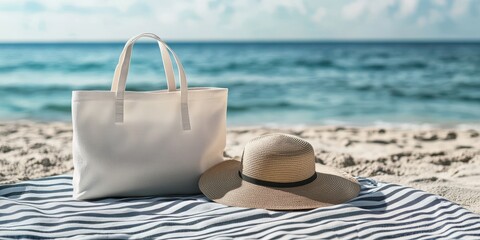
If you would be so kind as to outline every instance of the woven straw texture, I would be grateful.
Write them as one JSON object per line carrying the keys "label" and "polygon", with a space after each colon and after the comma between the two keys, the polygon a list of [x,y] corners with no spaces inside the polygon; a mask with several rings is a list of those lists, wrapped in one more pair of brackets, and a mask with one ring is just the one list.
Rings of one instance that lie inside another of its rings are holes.
{"label": "woven straw texture", "polygon": [[[211,200],[231,206],[277,210],[292,210],[309,209],[328,206],[343,203],[357,196],[360,190],[360,186],[356,180],[336,169],[315,163],[315,158],[313,148],[308,142],[293,136],[282,134],[269,134],[254,139],[245,146],[242,162],[234,160],[225,161],[207,170],[201,177],[199,181],[199,186],[202,192]],[[262,180],[283,183],[300,181],[306,179],[316,172],[317,177],[313,182],[299,187],[279,188],[268,187],[255,184],[242,180],[238,173],[239,171],[248,176]]]}
{"label": "woven straw texture", "polygon": [[313,147],[307,142],[300,138],[288,135],[280,134],[268,134],[256,138],[247,143],[244,149],[244,153],[242,159],[243,162],[241,172],[246,175],[258,179],[266,181],[286,183],[287,182],[297,182],[308,178],[314,174],[315,170],[315,157]]}

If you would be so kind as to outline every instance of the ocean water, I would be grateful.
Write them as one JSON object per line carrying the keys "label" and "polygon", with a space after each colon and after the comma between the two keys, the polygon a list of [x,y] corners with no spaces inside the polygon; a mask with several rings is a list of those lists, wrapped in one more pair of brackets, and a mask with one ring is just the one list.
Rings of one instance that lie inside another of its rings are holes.
{"label": "ocean water", "polygon": [[[362,43],[358,42],[248,43],[171,43],[170,45],[181,58],[187,73],[189,86],[212,86],[229,88],[228,125],[276,124],[281,125],[320,124],[341,124],[366,125],[382,123],[389,124],[427,124],[450,125],[480,123],[480,43]],[[121,43],[50,43],[46,44],[0,44],[0,121],[23,119],[46,121],[57,120],[70,121],[70,102],[72,90],[109,90],[114,69],[123,46]],[[135,46],[127,86],[128,90],[142,91],[166,88],[164,73],[157,45],[150,43],[140,43]]]}

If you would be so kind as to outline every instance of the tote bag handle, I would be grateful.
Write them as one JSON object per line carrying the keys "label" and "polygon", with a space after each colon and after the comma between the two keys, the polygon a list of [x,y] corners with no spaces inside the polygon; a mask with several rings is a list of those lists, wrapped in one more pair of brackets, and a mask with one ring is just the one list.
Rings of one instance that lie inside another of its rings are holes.
{"label": "tote bag handle", "polygon": [[161,44],[161,40],[157,35],[150,33],[143,33],[129,39],[125,45],[119,58],[119,62],[116,67],[112,84],[111,91],[116,92],[118,86],[118,82],[120,75],[121,69],[120,65],[124,60],[128,44],[130,43],[132,46],[139,38],[143,37],[148,37],[152,38],[156,40],[159,46],[160,51],[165,72],[166,75],[168,91],[176,91],[175,78],[173,71],[173,67],[168,50],[168,49]]}
{"label": "tote bag handle", "polygon": [[126,83],[130,62],[131,55],[134,43],[139,39],[143,37],[148,37],[157,40],[159,46],[161,51],[167,76],[169,91],[175,91],[175,83],[172,64],[170,58],[169,52],[172,54],[177,65],[180,80],[181,110],[182,124],[183,130],[191,130],[188,107],[188,87],[186,77],[183,66],[179,58],[173,50],[155,34],[151,33],[143,33],[132,38],[127,42],[121,55],[115,73],[111,89],[115,94],[116,99],[115,104],[115,123],[123,123],[124,119],[124,98]]}

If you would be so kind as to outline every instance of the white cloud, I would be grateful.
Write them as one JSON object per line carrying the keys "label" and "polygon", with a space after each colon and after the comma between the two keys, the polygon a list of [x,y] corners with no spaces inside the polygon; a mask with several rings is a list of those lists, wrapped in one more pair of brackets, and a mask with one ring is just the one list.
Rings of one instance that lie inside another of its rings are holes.
{"label": "white cloud", "polygon": [[463,16],[467,11],[470,5],[471,0],[456,0],[452,2],[452,7],[450,11],[450,16],[453,18],[458,18]]}
{"label": "white cloud", "polygon": [[447,2],[445,1],[447,0],[434,0],[434,3],[439,6],[445,6]]}
{"label": "white cloud", "polygon": [[351,3],[343,7],[342,11],[342,15],[345,19],[352,20],[359,18],[363,14],[367,7],[368,2],[365,0],[356,0]]}
{"label": "white cloud", "polygon": [[302,14],[306,14],[306,8],[303,1],[299,0],[261,0],[259,5],[254,2],[251,2],[250,8],[254,8],[257,6],[256,5],[261,8],[266,10],[267,12],[272,13],[276,11],[279,7],[283,7],[283,8],[292,10],[297,11]]}
{"label": "white cloud", "polygon": [[438,10],[434,9],[430,9],[428,13],[424,16],[420,17],[417,21],[417,23],[420,27],[424,27],[438,23],[444,20],[445,19],[441,13]]}
{"label": "white cloud", "polygon": [[480,1],[458,0],[433,0],[429,1],[407,0],[327,0],[323,1],[309,0],[190,0],[80,0],[45,1],[37,0],[1,0],[0,5],[0,41],[52,41],[123,40],[134,34],[145,31],[158,33],[167,39],[205,40],[212,39],[293,39],[394,38],[415,38],[433,36],[459,36],[469,38],[480,38],[480,31],[474,31],[476,23],[480,21]]}
{"label": "white cloud", "polygon": [[326,16],[327,15],[327,11],[323,7],[319,7],[315,12],[312,17],[312,20],[317,23],[321,23]]}
{"label": "white cloud", "polygon": [[399,2],[400,7],[399,12],[399,16],[402,17],[407,17],[411,15],[415,12],[417,8],[418,2],[417,0],[404,0]]}
{"label": "white cloud", "polygon": [[380,1],[374,0],[355,0],[349,4],[345,5],[342,10],[342,15],[345,19],[350,20],[355,20],[363,17],[368,18],[375,18],[384,15],[388,15],[387,12],[389,8],[395,4],[395,0],[384,0]]}
{"label": "white cloud", "polygon": [[[396,1],[394,0],[383,0],[381,1],[371,0],[369,1],[368,2],[368,13],[374,17],[382,15],[388,15],[388,9],[395,4],[396,4]],[[402,0],[405,1],[410,1],[408,0]]]}

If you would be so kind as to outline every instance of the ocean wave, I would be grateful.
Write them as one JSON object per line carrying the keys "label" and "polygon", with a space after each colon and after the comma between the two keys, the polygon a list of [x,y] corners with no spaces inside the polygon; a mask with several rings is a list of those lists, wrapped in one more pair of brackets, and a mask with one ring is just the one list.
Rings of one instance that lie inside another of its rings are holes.
{"label": "ocean wave", "polygon": [[204,67],[200,67],[196,70],[203,73],[220,73],[236,71],[247,72],[253,72],[251,71],[261,72],[268,71],[280,68],[284,69],[289,68],[323,69],[352,70],[382,71],[387,70],[418,70],[425,69],[429,67],[428,63],[419,61],[402,62],[397,64],[381,63],[368,63],[352,66],[343,65],[331,59],[324,58],[320,59],[310,59],[307,58],[303,59],[297,59],[289,61],[287,60],[281,60],[277,59],[266,62],[255,61],[243,62],[231,62],[220,66]]}
{"label": "ocean wave", "polygon": [[336,66],[334,61],[326,59],[312,59],[314,60],[306,59],[300,59],[302,60],[297,60],[293,62],[294,65],[304,67],[315,68],[330,67],[334,67]]}
{"label": "ocean wave", "polygon": [[[242,61],[227,61],[222,64],[212,65],[207,65],[191,63],[189,71],[200,73],[213,74],[218,74],[234,72],[249,73],[253,72],[258,73],[267,73],[276,71],[280,69],[335,69],[344,71],[353,70],[379,71],[392,70],[407,70],[424,69],[428,67],[428,63],[419,61],[412,61],[395,64],[390,64],[385,62],[356,64],[352,66],[343,65],[330,58],[298,58],[290,60],[274,58],[267,61],[258,60]],[[75,62],[71,63],[67,62],[22,62],[14,64],[8,64],[0,65],[0,73],[12,73],[25,71],[34,72],[56,72],[69,73],[92,72],[100,72],[113,71],[115,64],[114,62]],[[141,69],[149,71],[159,71],[163,68],[159,64],[146,61],[140,59],[132,62],[135,66],[131,69]]]}
{"label": "ocean wave", "polygon": [[105,90],[109,89],[109,86],[99,85],[91,85],[78,87],[69,85],[8,85],[6,86],[0,86],[0,93],[12,95],[22,95],[26,94],[30,95],[39,94],[53,94],[57,93],[66,92],[70,93],[71,91],[78,90]]}
{"label": "ocean wave", "polygon": [[323,68],[331,68],[338,67],[333,60],[325,59],[300,59],[292,60],[274,59],[267,62],[253,60],[244,62],[233,62],[227,63],[223,65],[217,66],[211,66],[197,67],[196,71],[204,73],[219,73],[236,71],[247,72],[255,71],[258,72],[269,71],[274,70],[280,68],[306,68],[310,69]]}
{"label": "ocean wave", "polygon": [[392,55],[390,53],[386,52],[368,52],[370,53],[361,54],[359,58],[360,59],[364,60],[365,59],[379,59],[377,58],[385,59],[390,58]]}
{"label": "ocean wave", "polygon": [[359,69],[364,70],[374,71],[393,70],[409,70],[424,69],[428,67],[428,64],[424,62],[414,61],[410,62],[405,62],[396,64],[380,63],[373,63],[365,64],[360,66]]}
{"label": "ocean wave", "polygon": [[[18,84],[8,85],[0,85],[0,93],[14,95],[21,95],[26,94],[30,95],[39,94],[43,95],[46,94],[52,94],[64,92],[70,93],[72,91],[95,90],[102,91],[106,91],[110,90],[110,84],[86,84],[81,86],[61,84],[48,84],[42,85]],[[188,88],[203,87],[219,87],[233,89],[247,89],[252,90],[266,88],[282,88],[294,84],[298,84],[298,81],[294,82],[258,82],[250,80],[234,80],[217,83],[207,82],[208,81],[189,83]],[[134,82],[126,86],[126,91],[147,91],[167,89],[166,83],[162,81],[155,82]],[[314,84],[316,83],[309,81],[301,84]]]}
{"label": "ocean wave", "polygon": [[[304,108],[312,108],[306,105],[296,104],[286,101],[279,101],[275,102],[261,102],[249,104],[234,104],[230,103],[228,106],[228,112],[242,112],[249,111],[257,109],[264,109],[269,111],[276,109],[284,109],[297,108],[295,109]],[[44,111],[71,113],[71,104],[46,104],[38,108]]]}
{"label": "ocean wave", "polygon": [[[234,81],[227,81],[219,83],[198,82],[189,84],[189,88],[202,87],[221,87],[231,89],[231,94],[245,94],[260,91],[259,89],[270,89],[270,94],[279,93],[290,94],[290,89],[297,89],[294,91],[315,91],[336,93],[342,95],[352,90],[364,93],[361,94],[387,94],[393,97],[409,98],[422,100],[443,99],[456,100],[472,102],[480,102],[480,95],[475,94],[475,90],[480,88],[480,83],[470,82],[452,83],[450,88],[441,87],[437,88],[426,88],[424,87],[414,88],[398,86],[392,84],[375,82],[365,82],[360,84],[353,82],[336,80],[331,82],[327,85],[323,82],[310,79],[303,80],[290,81],[253,82],[240,80]],[[73,91],[91,90],[108,91],[111,85],[89,84],[84,86],[66,85],[10,85],[0,86],[0,94],[5,96],[18,97],[27,95],[29,96],[60,95],[69,94]],[[127,85],[127,91],[148,91],[166,89],[166,84],[162,82],[150,83],[144,82],[142,83],[133,83]],[[242,106],[233,106],[233,109],[240,111],[245,107]],[[291,107],[288,104],[282,103],[287,107]],[[279,104],[275,103],[274,107]]]}
{"label": "ocean wave", "polygon": [[[288,123],[318,122],[322,119],[353,120],[367,119],[371,120],[410,119],[414,121],[467,121],[478,122],[480,115],[476,110],[480,103],[480,57],[480,45],[453,45],[435,44],[431,46],[406,44],[328,44],[318,43],[279,45],[269,43],[261,44],[233,44],[219,45],[215,43],[207,45],[175,45],[187,71],[189,87],[229,87],[229,121],[243,122],[248,119],[259,124],[272,119]],[[0,119],[17,116],[34,119],[69,119],[71,92],[75,90],[100,90],[109,91],[111,78],[122,45],[100,45],[93,47],[70,45],[59,48],[55,44],[48,48],[43,45],[19,46],[2,48],[1,52],[4,57],[0,63]],[[166,88],[163,72],[160,55],[155,45],[139,46],[132,60],[132,72],[126,89],[130,91],[148,91]],[[276,119],[278,113],[282,118]]]}
{"label": "ocean wave", "polygon": [[385,84],[374,85],[374,84],[353,85],[352,83],[347,87],[356,91],[368,93],[385,93],[391,96],[395,97],[411,99],[424,100],[435,100],[437,99],[454,100],[472,102],[480,102],[480,94],[471,94],[471,88],[476,88],[480,87],[480,82],[478,85],[473,83],[464,83],[460,84],[454,84],[451,89],[439,88],[429,88],[421,89],[425,87],[415,89],[407,88]]}
{"label": "ocean wave", "polygon": [[444,57],[440,57],[440,60],[447,63],[454,63],[459,61],[460,59],[459,57],[453,56],[442,56]]}
{"label": "ocean wave", "polygon": [[387,64],[376,64],[372,63],[370,64],[365,64],[360,66],[359,69],[363,70],[376,71],[385,70],[389,67],[388,66]]}
{"label": "ocean wave", "polygon": [[407,62],[401,63],[395,66],[395,68],[401,70],[418,69],[424,69],[428,67],[428,64],[424,62],[416,61],[410,61],[412,62]]}
{"label": "ocean wave", "polygon": [[4,73],[7,72],[14,72],[20,70],[43,70],[47,68],[50,64],[46,63],[30,62],[26,62],[17,64],[9,65],[0,65],[0,72]]}
{"label": "ocean wave", "polygon": [[58,112],[68,113],[71,112],[71,105],[69,104],[47,104],[41,107],[42,110]]}
{"label": "ocean wave", "polygon": [[472,96],[459,96],[459,99],[465,101],[475,102],[479,102],[480,104],[480,95],[476,95]]}
{"label": "ocean wave", "polygon": [[113,64],[109,63],[88,62],[84,63],[61,63],[39,62],[21,62],[21,63],[6,65],[0,65],[0,73],[7,73],[21,71],[49,71],[72,72],[95,71],[103,71],[112,69]]}
{"label": "ocean wave", "polygon": [[96,70],[100,71],[105,70],[108,68],[111,68],[112,64],[100,63],[84,63],[80,64],[75,64],[67,65],[63,67],[66,71],[73,72],[91,71]]}
{"label": "ocean wave", "polygon": [[[37,94],[53,94],[58,93],[65,92],[69,93],[73,91],[86,91],[91,90],[106,91],[110,90],[110,85],[90,84],[82,86],[66,85],[12,85],[0,86],[0,93],[15,95],[16,94],[30,94],[28,95]],[[166,89],[166,83],[137,83],[135,84],[131,84],[126,87],[127,91],[151,91],[157,89]],[[195,85],[189,85],[189,87],[195,87]]]}
{"label": "ocean wave", "polygon": [[253,62],[231,62],[226,64],[222,66],[199,67],[196,68],[197,71],[203,73],[219,73],[235,71],[248,71],[253,68],[255,68],[259,70],[258,68],[262,66],[259,63],[251,61]]}
{"label": "ocean wave", "polygon": [[469,88],[480,89],[480,82],[459,82],[454,84],[457,88]]}
{"label": "ocean wave", "polygon": [[259,109],[271,110],[280,109],[293,109],[291,108],[300,109],[310,109],[313,107],[309,106],[311,105],[294,103],[289,101],[281,101],[263,102],[257,101],[259,102],[250,102],[250,104],[233,103],[229,103],[228,106],[228,111],[235,112],[241,112],[254,110]]}
{"label": "ocean wave", "polygon": [[445,96],[445,93],[441,93],[423,92],[410,93],[408,90],[404,91],[396,89],[390,89],[390,91],[389,91],[392,96],[400,97],[404,97],[420,99],[425,99],[423,100],[430,99],[434,99]]}
{"label": "ocean wave", "polygon": [[426,92],[428,91],[420,92],[412,92],[409,90],[390,89],[389,92],[392,96],[406,98],[422,100],[434,100],[438,99],[451,100],[463,101],[472,102],[480,102],[480,95],[469,95],[450,91],[446,91]]}
{"label": "ocean wave", "polygon": [[371,91],[375,89],[375,86],[371,85],[353,85],[355,86],[350,86],[354,89],[358,91]]}

